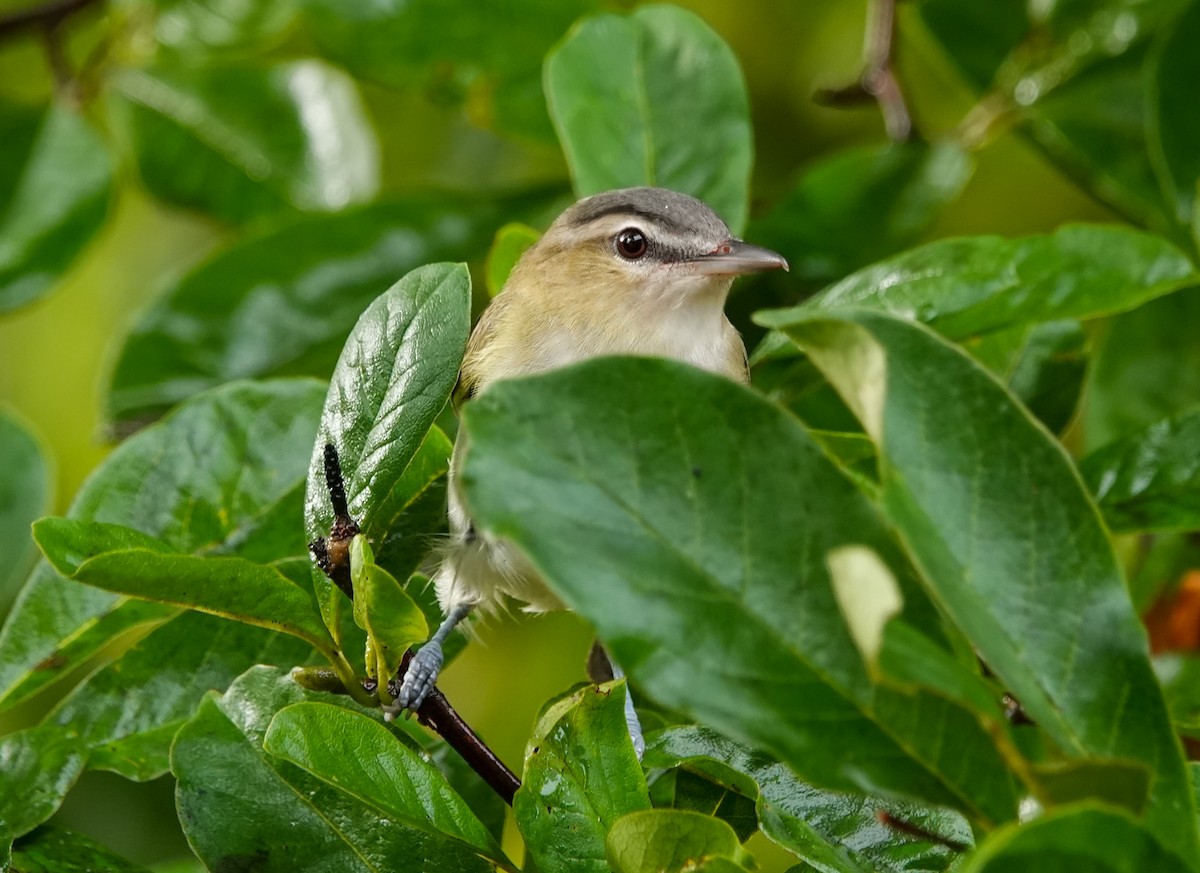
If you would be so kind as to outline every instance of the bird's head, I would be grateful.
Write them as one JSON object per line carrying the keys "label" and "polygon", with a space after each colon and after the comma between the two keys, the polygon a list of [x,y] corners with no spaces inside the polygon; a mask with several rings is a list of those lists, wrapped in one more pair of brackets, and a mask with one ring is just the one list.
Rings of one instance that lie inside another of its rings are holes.
{"label": "bird's head", "polygon": [[540,284],[551,293],[601,295],[610,302],[646,303],[678,307],[703,300],[721,305],[733,279],[739,275],[788,267],[779,254],[738,240],[713,210],[693,197],[662,188],[642,187],[610,191],[580,200],[559,216],[521,264],[524,281]]}

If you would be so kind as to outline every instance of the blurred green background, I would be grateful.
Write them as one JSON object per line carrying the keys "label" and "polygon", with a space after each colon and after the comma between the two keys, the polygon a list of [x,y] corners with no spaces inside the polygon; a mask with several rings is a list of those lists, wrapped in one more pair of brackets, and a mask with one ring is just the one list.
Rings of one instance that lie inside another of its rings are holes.
{"label": "blurred green background", "polygon": [[[102,414],[101,394],[116,351],[136,315],[166,286],[236,235],[211,218],[163,205],[143,191],[130,167],[123,167],[109,222],[51,295],[0,319],[0,402],[15,409],[41,434],[58,473],[52,511],[63,512],[80,483],[111,448]],[[853,82],[862,66],[867,0],[740,0],[685,0],[679,4],[701,15],[734,49],[747,78],[756,140],[752,213],[762,215],[814,161],[852,145],[884,143],[884,127],[875,106],[830,109],[813,101],[814,91]],[[382,196],[435,192],[505,192],[531,188],[568,189],[567,169],[556,144],[503,137],[480,124],[470,99],[463,105],[433,87],[389,88],[362,81],[360,89],[382,145]],[[581,680],[591,633],[578,619],[564,614],[533,618],[516,615],[483,625],[479,640],[446,672],[441,686],[460,711],[510,764],[518,764],[535,713],[546,698]],[[1105,220],[1112,216],[1014,132],[1003,132],[976,155],[977,167],[962,195],[945,209],[926,237],[987,233],[1035,233],[1075,220]],[[171,780],[136,786],[106,773],[85,775],[58,819],[140,862],[163,863],[182,850],[171,799]],[[975,98],[907,5],[903,6],[897,59],[919,131],[930,141],[949,133],[968,115]],[[39,38],[29,35],[0,44],[0,98],[31,105],[46,101],[54,89]],[[95,48],[102,10],[92,10],[70,23],[69,53],[82,60]],[[4,730],[29,723],[53,701],[54,688],[5,718]],[[276,57],[303,56],[312,51],[303,32],[292,32],[271,50]],[[784,858],[757,838],[754,848],[768,869],[783,869]],[[734,299],[737,311],[756,309],[754,300]],[[0,14],[28,3],[1,2]],[[107,14],[120,16],[127,7],[117,2]]]}

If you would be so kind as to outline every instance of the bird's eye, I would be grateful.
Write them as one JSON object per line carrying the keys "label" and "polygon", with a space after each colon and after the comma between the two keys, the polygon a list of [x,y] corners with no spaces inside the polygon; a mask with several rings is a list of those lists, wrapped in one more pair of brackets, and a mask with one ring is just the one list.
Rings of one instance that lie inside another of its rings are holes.
{"label": "bird's eye", "polygon": [[616,247],[619,254],[629,260],[637,260],[644,256],[648,249],[648,241],[644,233],[636,228],[628,228],[621,231],[616,238]]}

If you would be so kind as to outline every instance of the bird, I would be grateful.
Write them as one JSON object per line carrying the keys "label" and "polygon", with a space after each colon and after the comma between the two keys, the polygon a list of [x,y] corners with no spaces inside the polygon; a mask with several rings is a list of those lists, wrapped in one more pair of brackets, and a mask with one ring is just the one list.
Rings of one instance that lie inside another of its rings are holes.
{"label": "bird", "polygon": [[[781,255],[738,239],[712,208],[690,195],[658,187],[635,187],[604,192],[581,199],[565,210],[515,265],[500,293],[490,302],[470,335],[452,400],[457,408],[501,380],[544,372],[589,358],[613,355],[655,356],[675,359],[748,385],[748,360],[742,339],[723,311],[731,285],[736,276],[789,267]],[[411,660],[389,714],[418,709],[439,677],[446,638],[472,611],[493,611],[509,598],[524,603],[526,612],[545,612],[565,606],[515,546],[476,527],[464,503],[457,479],[469,438],[460,429],[450,465],[448,493],[449,538],[432,581],[445,619]],[[632,698],[626,694],[626,721],[639,758],[644,747]],[[609,658],[610,673],[621,678],[621,669]]]}

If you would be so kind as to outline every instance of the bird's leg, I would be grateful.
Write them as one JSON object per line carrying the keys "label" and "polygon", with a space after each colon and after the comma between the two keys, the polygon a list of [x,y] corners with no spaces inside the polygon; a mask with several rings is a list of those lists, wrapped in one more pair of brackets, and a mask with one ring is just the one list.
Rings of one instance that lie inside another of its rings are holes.
{"label": "bird's leg", "polygon": [[384,711],[390,717],[405,709],[415,710],[419,708],[436,683],[444,658],[442,644],[459,623],[469,615],[473,608],[473,603],[454,606],[432,636],[412,657],[393,705]]}
{"label": "bird's leg", "polygon": [[[599,640],[595,639],[589,652],[587,660],[587,672],[591,681],[597,684],[615,679],[625,678],[624,672],[604,647]],[[639,718],[634,707],[630,690],[626,682],[625,717],[628,731],[639,761],[643,756],[645,745],[644,737]]]}

